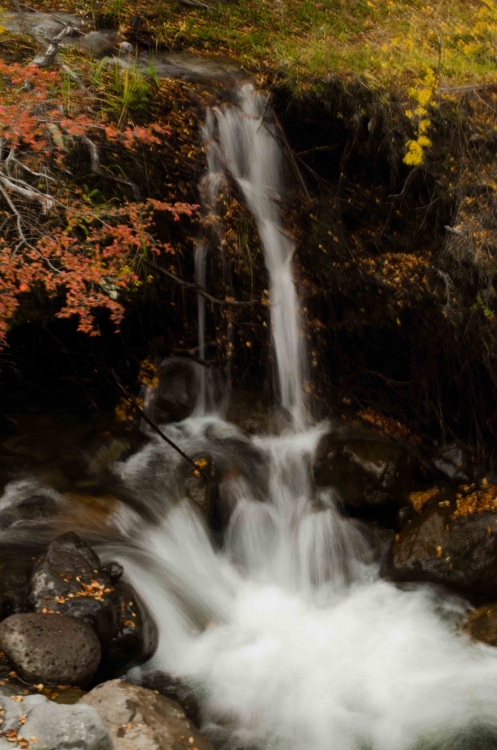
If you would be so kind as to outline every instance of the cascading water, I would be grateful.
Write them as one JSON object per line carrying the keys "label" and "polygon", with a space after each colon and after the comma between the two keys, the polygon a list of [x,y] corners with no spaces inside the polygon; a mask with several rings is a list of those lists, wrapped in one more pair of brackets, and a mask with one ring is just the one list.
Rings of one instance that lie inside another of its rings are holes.
{"label": "cascading water", "polygon": [[[497,747],[497,655],[490,647],[470,644],[451,623],[466,610],[457,598],[441,600],[428,588],[401,589],[381,580],[365,539],[353,521],[343,518],[332,495],[314,495],[309,473],[314,451],[325,426],[306,429],[303,391],[304,359],[298,303],[291,268],[293,246],[283,232],[278,212],[281,156],[266,97],[245,86],[240,89],[238,106],[223,107],[209,114],[204,134],[210,144],[210,184],[219,184],[221,166],[235,178],[257,223],[270,278],[272,331],[282,406],[293,416],[293,429],[278,437],[259,436],[250,441],[231,425],[212,417],[195,418],[164,429],[190,454],[207,451],[223,476],[219,493],[231,514],[221,550],[215,550],[206,527],[186,501],[178,504],[170,490],[170,468],[154,478],[149,501],[169,508],[158,529],[144,530],[140,545],[149,557],[148,565],[123,556],[123,561],[161,626],[160,647],[148,669],[163,668],[186,676],[203,696],[203,729],[219,747],[300,750],[487,750]],[[142,493],[161,454],[169,468],[178,460],[158,440],[123,465],[123,478]]]}
{"label": "cascading water", "polygon": [[224,106],[208,112],[203,132],[208,164],[206,179],[210,206],[215,206],[217,194],[223,182],[223,170],[228,171],[236,181],[256,222],[269,275],[272,337],[275,349],[280,399],[282,407],[290,414],[296,427],[303,428],[305,424],[305,414],[303,380],[305,372],[305,349],[301,335],[300,314],[291,265],[295,247],[284,232],[280,217],[282,186],[281,152],[275,127],[271,119],[271,107],[267,97],[254,91],[252,85],[246,84],[238,90],[238,106]]}
{"label": "cascading water", "polygon": [[[495,750],[497,746],[497,649],[471,643],[454,625],[468,606],[425,587],[399,588],[381,579],[367,541],[357,525],[340,513],[332,493],[315,494],[310,471],[317,442],[328,426],[305,427],[304,359],[297,299],[291,269],[293,246],[283,233],[278,213],[281,156],[265,97],[245,85],[239,92],[239,106],[224,107],[210,113],[206,129],[220,160],[211,175],[220,175],[220,165],[235,177],[257,222],[270,277],[272,326],[282,406],[294,417],[293,428],[282,435],[248,438],[236,427],[205,413],[161,428],[190,456],[209,455],[218,472],[223,526],[222,541],[214,542],[205,520],[182,495],[184,460],[159,438],[151,434],[148,444],[118,467],[123,482],[157,519],[153,525],[134,510],[118,505],[108,528],[109,542],[98,549],[103,558],[119,559],[161,628],[159,649],[145,670],[164,669],[185,677],[198,691],[202,706],[203,730],[222,750],[323,750]],[[9,507],[23,498],[20,488],[12,486],[0,502]],[[204,280],[205,251],[198,247],[197,280]]]}

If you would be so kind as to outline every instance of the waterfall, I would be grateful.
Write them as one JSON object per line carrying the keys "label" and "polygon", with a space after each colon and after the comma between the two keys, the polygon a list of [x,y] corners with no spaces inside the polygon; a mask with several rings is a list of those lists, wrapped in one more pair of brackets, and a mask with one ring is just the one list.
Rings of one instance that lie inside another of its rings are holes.
{"label": "waterfall", "polygon": [[226,170],[235,179],[256,222],[270,282],[270,295],[271,330],[276,358],[280,403],[290,414],[297,429],[305,427],[304,382],[306,356],[301,331],[301,318],[292,269],[292,261],[295,247],[284,231],[280,216],[282,193],[282,153],[276,129],[271,118],[271,107],[267,96],[254,90],[252,85],[246,84],[239,88],[237,106],[222,106],[208,112],[203,132],[208,162],[207,183],[211,205],[215,205],[216,192],[221,184],[222,170]]}
{"label": "waterfall", "polygon": [[[205,341],[206,313],[206,302],[204,297],[199,294],[197,295],[198,317],[198,357],[205,362]],[[205,288],[206,276],[206,268],[207,246],[202,242],[198,242],[195,252],[195,282],[200,286]],[[199,393],[197,398],[196,413],[201,416],[206,414],[208,410],[207,395],[208,386],[207,379],[208,373],[205,367],[201,366],[199,372]]]}
{"label": "waterfall", "polygon": [[[137,500],[132,508],[118,501],[106,529],[98,528],[98,539],[108,539],[97,548],[104,562],[118,560],[160,627],[159,649],[151,661],[136,671],[161,669],[181,675],[197,691],[202,711],[202,730],[220,750],[490,750],[497,747],[497,649],[471,642],[454,627],[468,609],[459,599],[424,586],[398,587],[381,578],[370,547],[358,523],[344,515],[332,488],[319,494],[313,486],[311,470],[318,442],[329,425],[307,426],[304,397],[305,359],[298,302],[292,271],[293,245],[284,233],[278,213],[282,187],[282,155],[267,98],[248,85],[240,87],[237,104],[210,110],[203,130],[209,166],[202,185],[205,213],[213,212],[227,172],[236,180],[257,223],[270,280],[271,321],[281,403],[294,418],[294,428],[278,436],[249,436],[211,412],[208,380],[204,373],[197,413],[181,422],[160,426],[165,434],[189,456],[208,456],[218,476],[217,528],[207,512],[208,501],[196,505],[187,491],[184,459],[153,432],[145,446],[114,467],[128,493]],[[197,283],[205,286],[208,245],[199,241],[195,261]],[[199,295],[199,357],[205,355],[205,303]],[[22,500],[25,490],[12,483],[0,503],[8,507]],[[76,502],[73,497],[57,494],[57,505]],[[38,533],[30,519],[23,534]],[[138,512],[142,502],[148,513]]]}

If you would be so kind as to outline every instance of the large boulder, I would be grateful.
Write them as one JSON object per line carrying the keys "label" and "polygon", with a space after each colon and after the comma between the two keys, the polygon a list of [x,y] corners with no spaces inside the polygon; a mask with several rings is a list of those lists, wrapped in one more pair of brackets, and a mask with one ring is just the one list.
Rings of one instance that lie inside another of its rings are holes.
{"label": "large boulder", "polygon": [[362,431],[348,435],[341,431],[325,434],[319,443],[316,451],[313,470],[315,484],[319,487],[333,487],[346,507],[352,510],[371,508],[375,509],[387,505],[401,506],[406,501],[412,469],[410,456],[404,448],[396,443],[380,438],[373,433]]}
{"label": "large boulder", "polygon": [[89,683],[96,672],[101,658],[101,649],[99,641],[91,627],[85,622],[61,615],[49,615],[28,613],[13,615],[0,623],[0,647],[15,671],[25,682],[58,685],[76,685],[83,686]]}
{"label": "large boulder", "polygon": [[89,546],[74,533],[70,532],[58,537],[48,545],[44,555],[35,563],[31,577],[30,596],[35,612],[64,614],[84,621],[91,625],[102,643],[107,645],[116,634],[118,629],[119,597],[116,593],[108,573],[101,566],[99,557]]}
{"label": "large boulder", "polygon": [[145,407],[148,415],[156,424],[175,421],[180,421],[191,415],[196,405],[198,390],[198,382],[195,364],[189,360],[173,358],[162,362],[158,371],[158,380],[153,386],[149,386],[145,400]]}
{"label": "large boulder", "polygon": [[155,692],[118,680],[114,680],[97,686],[82,699],[81,703],[95,708],[106,723],[113,741],[115,750],[178,750],[196,748],[200,750],[213,750],[209,741],[201,735],[195,727],[187,718],[183,710],[177,703]]}
{"label": "large boulder", "polygon": [[460,492],[451,491],[437,492],[421,510],[420,515],[406,524],[395,538],[391,553],[384,569],[386,575],[397,581],[427,581],[446,585],[462,592],[490,596],[497,596],[497,486],[489,486],[475,492],[471,487],[461,488]]}
{"label": "large boulder", "polygon": [[24,696],[20,695],[14,700],[0,696],[0,704],[2,712],[1,736],[0,743],[5,742],[5,747],[37,748],[37,750],[113,750],[112,742],[105,724],[95,709],[87,705],[57,705],[41,695]]}

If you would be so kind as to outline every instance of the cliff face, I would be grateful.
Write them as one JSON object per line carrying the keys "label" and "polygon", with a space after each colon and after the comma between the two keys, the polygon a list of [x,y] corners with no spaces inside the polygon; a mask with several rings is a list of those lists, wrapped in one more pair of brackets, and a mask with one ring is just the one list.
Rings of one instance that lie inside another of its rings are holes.
{"label": "cliff face", "polygon": [[[489,456],[497,429],[497,383],[493,374],[497,347],[497,301],[494,287],[496,239],[495,192],[497,188],[495,110],[497,106],[497,14],[491,2],[442,2],[437,9],[414,2],[274,2],[217,3],[211,8],[148,2],[125,4],[115,0],[93,5],[78,0],[58,9],[90,15],[98,27],[120,27],[122,38],[144,50],[165,49],[236,57],[257,84],[270,89],[286,155],[289,192],[283,199],[286,225],[298,240],[296,264],[306,319],[315,395],[320,411],[358,412],[393,418],[418,433],[449,441],[456,438]],[[134,167],[134,179],[154,198],[196,201],[198,181],[205,167],[198,126],[206,104],[229,95],[228,87],[210,77],[208,82],[157,81],[125,116],[135,121],[159,121],[172,133],[167,147],[143,174]],[[140,359],[191,350],[196,344],[194,295],[155,271],[146,272],[141,290],[129,300],[127,318],[119,344],[79,340],[77,359],[104,356],[110,368],[117,362],[132,383]],[[247,312],[213,306],[209,313],[209,339],[217,345],[215,359],[232,358],[235,372],[257,387],[269,369],[267,310],[263,304]],[[228,189],[221,211],[226,253],[231,265],[232,292],[238,299],[265,299],[266,276],[254,226],[235,190]],[[198,226],[159,228],[177,250],[168,267],[188,282],[193,276],[193,248]],[[46,333],[33,334],[32,315],[11,331],[12,352],[24,368],[31,367]],[[209,268],[210,288],[219,298],[227,294],[221,261],[213,255]],[[44,320],[43,326],[64,341],[73,334],[69,324]],[[93,76],[99,95],[107,101],[111,78]],[[72,66],[88,67],[78,52],[66,52]],[[77,366],[57,354],[64,377]],[[234,330],[234,351],[228,350],[227,327]],[[5,38],[0,43],[3,58],[12,50]],[[47,11],[49,3],[39,2],[37,8]]]}

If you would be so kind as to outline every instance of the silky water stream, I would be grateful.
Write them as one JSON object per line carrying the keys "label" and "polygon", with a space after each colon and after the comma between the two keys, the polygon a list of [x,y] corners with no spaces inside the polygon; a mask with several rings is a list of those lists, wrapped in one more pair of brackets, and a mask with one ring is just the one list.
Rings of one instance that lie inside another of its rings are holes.
{"label": "silky water stream", "polygon": [[[281,190],[281,152],[267,99],[248,84],[240,88],[237,103],[210,111],[203,130],[210,168],[206,178],[213,202],[223,172],[235,180],[257,224],[270,282],[271,322],[280,400],[293,425],[280,435],[248,437],[209,406],[208,383],[200,384],[200,405],[191,418],[162,428],[189,455],[209,454],[220,475],[220,504],[226,511],[222,538],[214,541],[204,521],[178,489],[182,458],[154,434],[142,449],[116,467],[124,483],[157,517],[154,525],[129,508],[118,507],[109,524],[120,532],[98,549],[103,558],[121,559],[127,573],[153,614],[161,630],[158,652],[140,671],[163,669],[184,677],[201,695],[203,730],[219,748],[314,750],[487,750],[497,747],[497,649],[472,643],[459,633],[455,624],[466,607],[458,599],[442,598],[428,586],[400,588],[381,579],[368,543],[355,523],[343,516],[332,490],[317,494],[310,481],[313,455],[321,435],[333,425],[313,425],[305,404],[306,357],[292,267],[293,245],[282,230],[279,213]],[[197,279],[205,284],[207,246],[197,248]],[[200,352],[205,345],[205,309],[200,301]]]}

